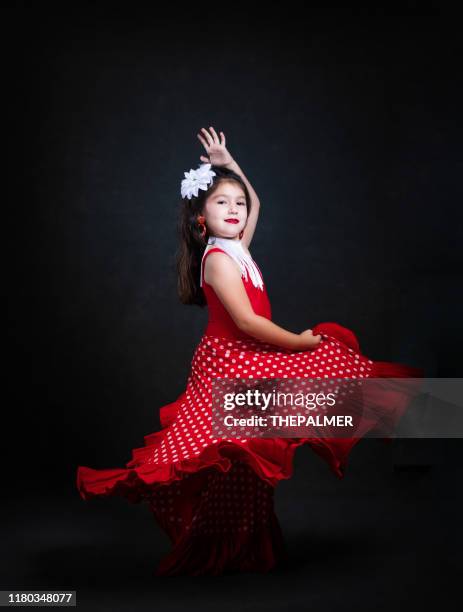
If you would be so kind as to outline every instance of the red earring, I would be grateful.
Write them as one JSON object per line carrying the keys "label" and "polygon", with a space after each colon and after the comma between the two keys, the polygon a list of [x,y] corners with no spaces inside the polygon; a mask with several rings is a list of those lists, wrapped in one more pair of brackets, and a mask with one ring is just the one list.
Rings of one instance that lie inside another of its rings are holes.
{"label": "red earring", "polygon": [[244,234],[244,230],[242,230],[239,235],[239,239],[241,240]]}
{"label": "red earring", "polygon": [[200,234],[201,238],[205,239],[206,230],[205,221],[205,217],[201,215],[197,218],[199,228],[200,230]]}

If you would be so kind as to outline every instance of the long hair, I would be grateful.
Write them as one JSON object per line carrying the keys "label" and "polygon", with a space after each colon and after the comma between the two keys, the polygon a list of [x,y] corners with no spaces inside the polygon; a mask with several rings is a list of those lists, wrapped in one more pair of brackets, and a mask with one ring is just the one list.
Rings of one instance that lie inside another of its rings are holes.
{"label": "long hair", "polygon": [[213,179],[213,183],[207,191],[199,190],[198,197],[193,196],[189,199],[185,197],[181,200],[178,226],[179,244],[176,255],[176,267],[178,275],[177,282],[177,289],[180,300],[183,304],[191,305],[195,304],[202,307],[206,305],[205,295],[200,285],[200,265],[209,236],[207,224],[205,238],[201,237],[197,217],[201,215],[206,201],[217,189],[222,181],[236,181],[244,191],[248,217],[251,209],[251,202],[249,193],[243,179],[233,171],[223,167],[213,166],[210,168],[217,174]]}

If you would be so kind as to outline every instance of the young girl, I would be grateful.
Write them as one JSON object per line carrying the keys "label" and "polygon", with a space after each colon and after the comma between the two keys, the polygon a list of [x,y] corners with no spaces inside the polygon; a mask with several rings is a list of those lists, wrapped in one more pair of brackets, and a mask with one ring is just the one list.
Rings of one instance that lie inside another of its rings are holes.
{"label": "young girl", "polygon": [[[203,128],[198,136],[207,153],[199,169],[186,172],[181,185],[182,202],[178,259],[178,291],[182,303],[207,305],[209,317],[206,329],[194,353],[185,391],[172,403],[160,408],[161,430],[144,437],[145,446],[132,450],[132,459],[125,468],[97,470],[86,467],[78,467],[77,486],[83,499],[119,495],[133,502],[146,501],[158,522],[172,540],[172,550],[156,569],[156,575],[191,574],[219,574],[225,571],[268,571],[287,557],[279,524],[274,512],[274,490],[279,481],[291,477],[294,452],[299,445],[307,444],[324,459],[339,478],[343,477],[349,453],[359,438],[215,438],[211,432],[212,380],[219,378],[261,379],[296,378],[337,378],[422,377],[422,370],[404,365],[370,360],[361,354],[357,339],[351,331],[335,323],[321,323],[300,333],[289,332],[272,321],[270,304],[261,271],[249,252],[260,210],[260,202],[253,188],[227,149],[225,135],[210,127],[209,131]],[[402,410],[389,404],[397,419],[406,407],[406,400],[397,396]],[[377,415],[378,422],[389,414],[387,404]]]}

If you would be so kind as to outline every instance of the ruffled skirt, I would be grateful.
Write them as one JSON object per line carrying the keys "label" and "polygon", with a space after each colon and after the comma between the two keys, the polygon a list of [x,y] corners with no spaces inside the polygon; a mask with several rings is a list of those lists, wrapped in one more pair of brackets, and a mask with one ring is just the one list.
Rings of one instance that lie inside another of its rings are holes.
{"label": "ruffled skirt", "polygon": [[[325,460],[337,478],[343,478],[351,449],[361,438],[252,438],[248,439],[214,438],[211,433],[211,399],[213,378],[414,378],[422,378],[423,370],[402,364],[373,361],[362,355],[357,339],[351,331],[335,323],[322,323],[313,328],[313,334],[322,333],[322,342],[314,350],[293,352],[252,339],[248,341],[204,335],[194,353],[186,389],[176,400],[160,409],[161,430],[145,436],[143,446],[132,451],[132,458],[123,469],[98,469],[80,466],[77,473],[77,486],[82,498],[121,496],[133,503],[146,502],[158,523],[172,541],[172,552],[161,561],[156,570],[157,575],[191,574],[219,574],[225,571],[269,571],[287,558],[280,527],[274,512],[274,490],[279,481],[291,478],[295,449],[306,444]],[[393,425],[399,421],[411,401],[411,395],[398,390],[392,393],[388,391],[377,405],[373,417],[364,422],[362,434],[377,429],[384,420]]]}

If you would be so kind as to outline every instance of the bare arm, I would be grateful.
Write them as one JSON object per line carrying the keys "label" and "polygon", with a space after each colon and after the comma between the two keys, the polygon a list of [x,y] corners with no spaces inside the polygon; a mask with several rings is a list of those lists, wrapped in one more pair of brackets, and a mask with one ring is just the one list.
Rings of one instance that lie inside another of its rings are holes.
{"label": "bare arm", "polygon": [[200,156],[200,159],[204,162],[219,166],[222,166],[233,171],[241,177],[247,188],[251,199],[250,206],[251,210],[248,217],[246,226],[243,232],[242,243],[248,249],[254,234],[259,214],[260,202],[252,186],[237,163],[226,148],[226,140],[224,132],[220,132],[220,139],[213,127],[209,126],[210,134],[205,128],[201,128],[200,133],[196,134],[202,143],[207,153],[208,157]]}
{"label": "bare arm", "polygon": [[241,176],[249,192],[251,200],[251,210],[248,217],[246,226],[243,233],[242,242],[248,249],[252,240],[258,220],[260,209],[260,202],[256,193],[251,184],[235,160],[232,161],[232,162],[226,165],[226,167]]}
{"label": "bare arm", "polygon": [[289,350],[306,350],[315,346],[320,342],[320,336],[314,336],[306,331],[300,334],[290,332],[254,312],[243,284],[238,268],[228,255],[218,252],[209,254],[204,265],[204,280],[211,285],[222,303],[239,329],[251,336],[268,343],[276,345]]}

